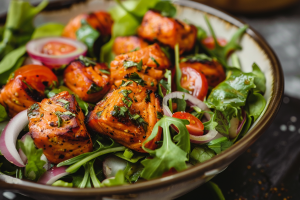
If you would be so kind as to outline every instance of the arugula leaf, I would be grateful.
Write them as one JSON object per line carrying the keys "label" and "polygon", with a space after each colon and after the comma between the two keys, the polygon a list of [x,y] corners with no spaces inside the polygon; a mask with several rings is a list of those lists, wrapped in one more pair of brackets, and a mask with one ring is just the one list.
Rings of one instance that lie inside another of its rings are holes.
{"label": "arugula leaf", "polygon": [[71,94],[74,95],[76,100],[78,104],[81,108],[85,114],[86,115],[87,115],[89,111],[88,107],[89,109],[89,104],[86,102],[82,100],[78,97],[78,95],[73,92],[68,88],[64,86],[60,86],[59,88],[51,90],[50,92],[49,90],[47,94],[46,92],[47,97],[50,98],[63,91],[67,91]]}
{"label": "arugula leaf", "polygon": [[253,117],[253,122],[255,122],[259,117],[263,111],[266,106],[266,101],[264,97],[259,93],[255,90],[249,94],[247,100],[245,109],[247,114],[252,117]]}
{"label": "arugula leaf", "polygon": [[56,36],[61,36],[64,29],[64,25],[56,23],[46,23],[48,24],[44,24],[36,28],[33,33],[31,38],[34,39],[45,37]]}
{"label": "arugula leaf", "polygon": [[211,141],[207,144],[208,148],[212,149],[214,151],[218,154],[225,150],[231,146],[232,146],[233,143],[226,137],[221,137],[223,138],[219,138]]}
{"label": "arugula leaf", "polygon": [[238,73],[232,73],[228,78],[213,89],[207,100],[207,103],[210,108],[214,108],[222,112],[226,112],[225,116],[229,121],[233,116],[237,116],[241,120],[241,106],[245,106],[248,94],[251,89],[255,88],[254,80],[254,76],[245,74],[245,73],[240,72]]}
{"label": "arugula leaf", "polygon": [[[143,143],[142,148],[147,152],[148,152],[153,159],[148,158],[140,162],[145,168],[140,176],[148,180],[154,178],[159,177],[165,172],[171,169],[171,168],[175,168],[177,171],[181,171],[187,168],[186,163],[188,159],[187,156],[190,151],[190,144],[189,133],[186,127],[189,123],[187,120],[182,120],[175,118],[165,116],[158,121],[154,127],[152,132],[150,136]],[[159,127],[163,127],[163,143],[161,147],[155,150],[152,150],[145,148],[145,144],[155,138],[158,132]],[[177,127],[180,132],[172,139],[170,132],[170,126],[173,125]]]}
{"label": "arugula leaf", "polygon": [[77,40],[78,40],[86,44],[88,48],[88,53],[90,57],[96,58],[96,55],[94,51],[94,46],[96,42],[100,36],[100,33],[92,27],[89,24],[86,20],[82,19],[81,22],[81,26],[76,32],[76,36]]}
{"label": "arugula leaf", "polygon": [[210,149],[205,146],[201,146],[199,147],[195,147],[191,153],[190,154],[190,163],[194,165],[198,164],[196,163],[201,163],[206,161],[210,159],[215,156],[215,152],[214,151]]}
{"label": "arugula leaf", "polygon": [[36,149],[36,147],[33,140],[30,135],[27,135],[23,143],[20,139],[18,142],[19,147],[20,147],[26,156],[28,160],[25,169],[25,177],[30,180],[35,181],[37,181],[46,171],[43,167],[46,163],[45,161],[41,160],[41,157],[43,153],[43,149]]}
{"label": "arugula leaf", "polygon": [[217,38],[213,29],[208,19],[207,15],[205,15],[205,20],[208,26],[214,40],[215,46],[215,48],[213,49],[209,49],[205,47],[206,46],[201,44],[204,49],[213,57],[217,58],[220,63],[225,67],[228,67],[227,62],[227,58],[230,52],[237,51],[235,50],[240,50],[243,48],[238,44],[239,40],[243,35],[248,28],[248,26],[246,25],[241,28],[236,32],[228,43],[224,46],[222,46],[218,43]]}
{"label": "arugula leaf", "polygon": [[97,188],[101,187],[101,182],[100,182],[94,169],[94,163],[96,159],[93,160],[89,162],[89,167],[90,177],[94,187]]}
{"label": "arugula leaf", "polygon": [[63,187],[73,187],[73,183],[70,183],[60,180],[57,181],[52,184],[52,186]]}
{"label": "arugula leaf", "polygon": [[108,187],[122,185],[126,184],[125,179],[125,175],[123,170],[119,170],[116,174],[114,178],[108,179],[106,179],[102,182],[103,186]]}
{"label": "arugula leaf", "polygon": [[115,152],[115,155],[129,162],[134,163],[138,162],[139,160],[145,157],[145,155],[143,154],[134,153],[132,157],[130,158],[129,158],[124,155],[125,154],[121,152],[117,152],[116,154]]}
{"label": "arugula leaf", "polygon": [[125,169],[124,168],[125,179],[130,183],[135,183],[139,178],[144,168],[140,163],[135,164],[128,162],[127,161],[127,165]]}
{"label": "arugula leaf", "polygon": [[135,81],[136,83],[142,86],[145,86],[146,84],[144,80],[143,80],[136,72],[132,73],[128,76],[128,73],[125,78],[129,80]]}
{"label": "arugula leaf", "polygon": [[231,57],[232,65],[232,66],[237,68],[240,69],[241,69],[241,64],[239,59],[236,53],[232,53]]}
{"label": "arugula leaf", "polygon": [[157,11],[160,11],[162,16],[167,17],[175,17],[177,11],[175,6],[169,1],[159,1],[154,7],[153,9]]}
{"label": "arugula leaf", "polygon": [[5,121],[9,119],[8,116],[8,115],[4,107],[0,104],[0,122],[1,122]]}

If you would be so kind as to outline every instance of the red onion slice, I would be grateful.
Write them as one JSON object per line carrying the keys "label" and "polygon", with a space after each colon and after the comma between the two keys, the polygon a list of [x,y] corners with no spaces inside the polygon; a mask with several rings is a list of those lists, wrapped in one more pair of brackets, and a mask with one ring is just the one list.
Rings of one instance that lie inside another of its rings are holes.
{"label": "red onion slice", "polygon": [[104,160],[103,165],[103,172],[106,178],[109,178],[114,177],[119,170],[123,170],[125,169],[127,165],[127,161],[124,160],[116,156],[112,155],[113,156],[109,156]]}
{"label": "red onion slice", "polygon": [[191,135],[190,133],[190,139],[191,143],[193,143],[202,144],[207,143],[214,139],[218,134],[218,131],[214,130],[210,130],[206,135],[199,136]]}
{"label": "red onion slice", "polygon": [[66,170],[69,167],[67,166],[58,167],[54,166],[53,168],[43,174],[41,178],[39,179],[38,183],[44,184],[47,185],[51,185],[56,181],[61,178],[69,174]]}
{"label": "red onion slice", "polygon": [[14,118],[12,118],[5,128],[0,138],[0,150],[1,152],[8,161],[19,167],[25,167],[25,165],[18,152],[16,148],[16,144],[17,138],[19,134],[22,130],[28,123],[27,110],[24,110],[16,115]]}
{"label": "red onion slice", "polygon": [[[86,55],[87,49],[86,45],[79,41],[74,40],[69,38],[59,37],[48,37],[44,38],[41,38],[33,40],[27,43],[26,47],[27,51],[27,52],[32,59],[39,61],[45,65],[50,67],[64,65],[64,64],[68,64],[72,61],[79,57],[81,55]],[[42,53],[42,49],[45,44],[49,43],[50,42],[59,42],[71,45],[77,48],[76,49],[76,50],[68,54],[62,55],[50,55]]]}
{"label": "red onion slice", "polygon": [[243,120],[241,121],[240,122],[238,118],[232,118],[230,122],[229,137],[229,138],[233,139],[237,137],[241,130],[245,122],[246,118],[246,112],[243,110],[242,109]]}
{"label": "red onion slice", "polygon": [[[175,91],[177,92],[173,92],[167,95],[163,98],[163,107],[164,115],[171,117],[173,113],[170,110],[168,106],[168,100],[171,99],[177,98],[178,99],[183,99],[189,102],[190,105],[191,103],[191,106],[196,106],[205,111],[211,111],[206,104],[197,98],[189,94],[182,92]],[[204,114],[208,121],[209,121],[211,117],[209,113],[204,113]],[[184,94],[184,99],[183,97]]]}

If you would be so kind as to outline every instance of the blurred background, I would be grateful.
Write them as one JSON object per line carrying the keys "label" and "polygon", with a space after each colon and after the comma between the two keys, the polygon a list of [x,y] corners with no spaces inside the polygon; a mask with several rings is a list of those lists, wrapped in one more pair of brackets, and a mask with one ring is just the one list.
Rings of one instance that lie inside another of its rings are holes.
{"label": "blurred background", "polygon": [[[285,79],[285,94],[281,108],[276,118],[270,127],[256,143],[228,167],[224,172],[212,179],[219,186],[227,200],[244,200],[249,199],[258,200],[262,199],[273,200],[277,200],[300,199],[300,100],[300,1],[296,0],[198,0],[198,1],[225,11],[230,13],[246,22],[261,34],[275,51],[282,65]],[[204,185],[178,199],[197,199],[210,200],[214,199],[213,193]],[[46,10],[62,9],[85,0],[49,0],[50,2]],[[0,190],[0,200],[4,199],[29,200],[29,198],[7,191]],[[0,24],[4,23],[7,10],[10,0],[0,0]],[[37,4],[41,0],[29,0],[33,4]]]}

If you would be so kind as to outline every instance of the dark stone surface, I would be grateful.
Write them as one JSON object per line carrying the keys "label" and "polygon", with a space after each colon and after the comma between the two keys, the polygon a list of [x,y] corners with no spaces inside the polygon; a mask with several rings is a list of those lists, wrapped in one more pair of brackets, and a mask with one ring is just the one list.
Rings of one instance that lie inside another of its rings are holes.
{"label": "dark stone surface", "polygon": [[[248,17],[243,16],[239,16],[256,30],[261,33],[274,49],[282,64],[286,82],[286,95],[280,110],[276,118],[270,127],[264,134],[248,151],[243,154],[236,160],[222,173],[211,180],[219,185],[227,200],[242,199],[240,200],[251,199],[257,200],[260,199],[272,200],[293,199],[300,199],[300,185],[299,181],[300,165],[300,100],[292,97],[300,97],[300,69],[300,55],[299,57],[300,43],[299,37],[300,33],[300,28],[299,24],[300,18],[300,4],[283,11],[272,14]],[[177,199],[200,199],[209,200],[213,199],[212,194],[205,185]],[[10,0],[1,0],[0,5],[0,17],[6,12],[5,4]],[[14,200],[28,200],[30,199],[16,194]],[[10,199],[3,196],[1,190],[0,199]],[[70,1],[66,0],[62,2],[66,6]],[[56,3],[60,0],[49,0]],[[3,193],[7,196],[10,193]]]}

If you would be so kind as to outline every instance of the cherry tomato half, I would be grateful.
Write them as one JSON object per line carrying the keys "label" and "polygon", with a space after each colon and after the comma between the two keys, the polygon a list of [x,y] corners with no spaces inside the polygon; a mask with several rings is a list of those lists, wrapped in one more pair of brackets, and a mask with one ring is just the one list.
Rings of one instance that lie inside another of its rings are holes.
{"label": "cherry tomato half", "polygon": [[207,94],[208,90],[208,83],[206,78],[204,74],[191,67],[187,66],[182,66],[184,67],[181,67],[182,74],[181,81],[181,86],[191,92],[189,93],[196,97],[202,101],[204,100]]}
{"label": "cherry tomato half", "polygon": [[50,55],[61,55],[68,54],[76,50],[76,47],[72,46],[72,45],[61,42],[53,41],[51,41],[44,45],[42,49],[42,53]]}
{"label": "cherry tomato half", "polygon": [[[204,39],[201,41],[203,45],[204,45],[209,49],[214,49],[215,45],[215,44],[214,40],[212,36],[208,37]],[[225,39],[221,38],[217,38],[217,40],[220,46],[224,46],[228,43],[227,42]]]}
{"label": "cherry tomato half", "polygon": [[26,65],[20,68],[14,72],[14,76],[16,77],[18,76],[22,76],[22,80],[26,81],[28,84],[38,91],[42,93],[43,93],[46,87],[51,85],[54,81],[57,82],[58,82],[58,80],[55,74],[47,67],[41,65],[37,65],[29,64],[31,65]]}
{"label": "cherry tomato half", "polygon": [[190,113],[182,112],[177,112],[173,114],[172,117],[180,119],[185,119],[189,121],[190,123],[191,124],[187,125],[186,126],[190,134],[200,136],[198,135],[203,135],[204,130],[204,126],[200,120],[191,114]]}

